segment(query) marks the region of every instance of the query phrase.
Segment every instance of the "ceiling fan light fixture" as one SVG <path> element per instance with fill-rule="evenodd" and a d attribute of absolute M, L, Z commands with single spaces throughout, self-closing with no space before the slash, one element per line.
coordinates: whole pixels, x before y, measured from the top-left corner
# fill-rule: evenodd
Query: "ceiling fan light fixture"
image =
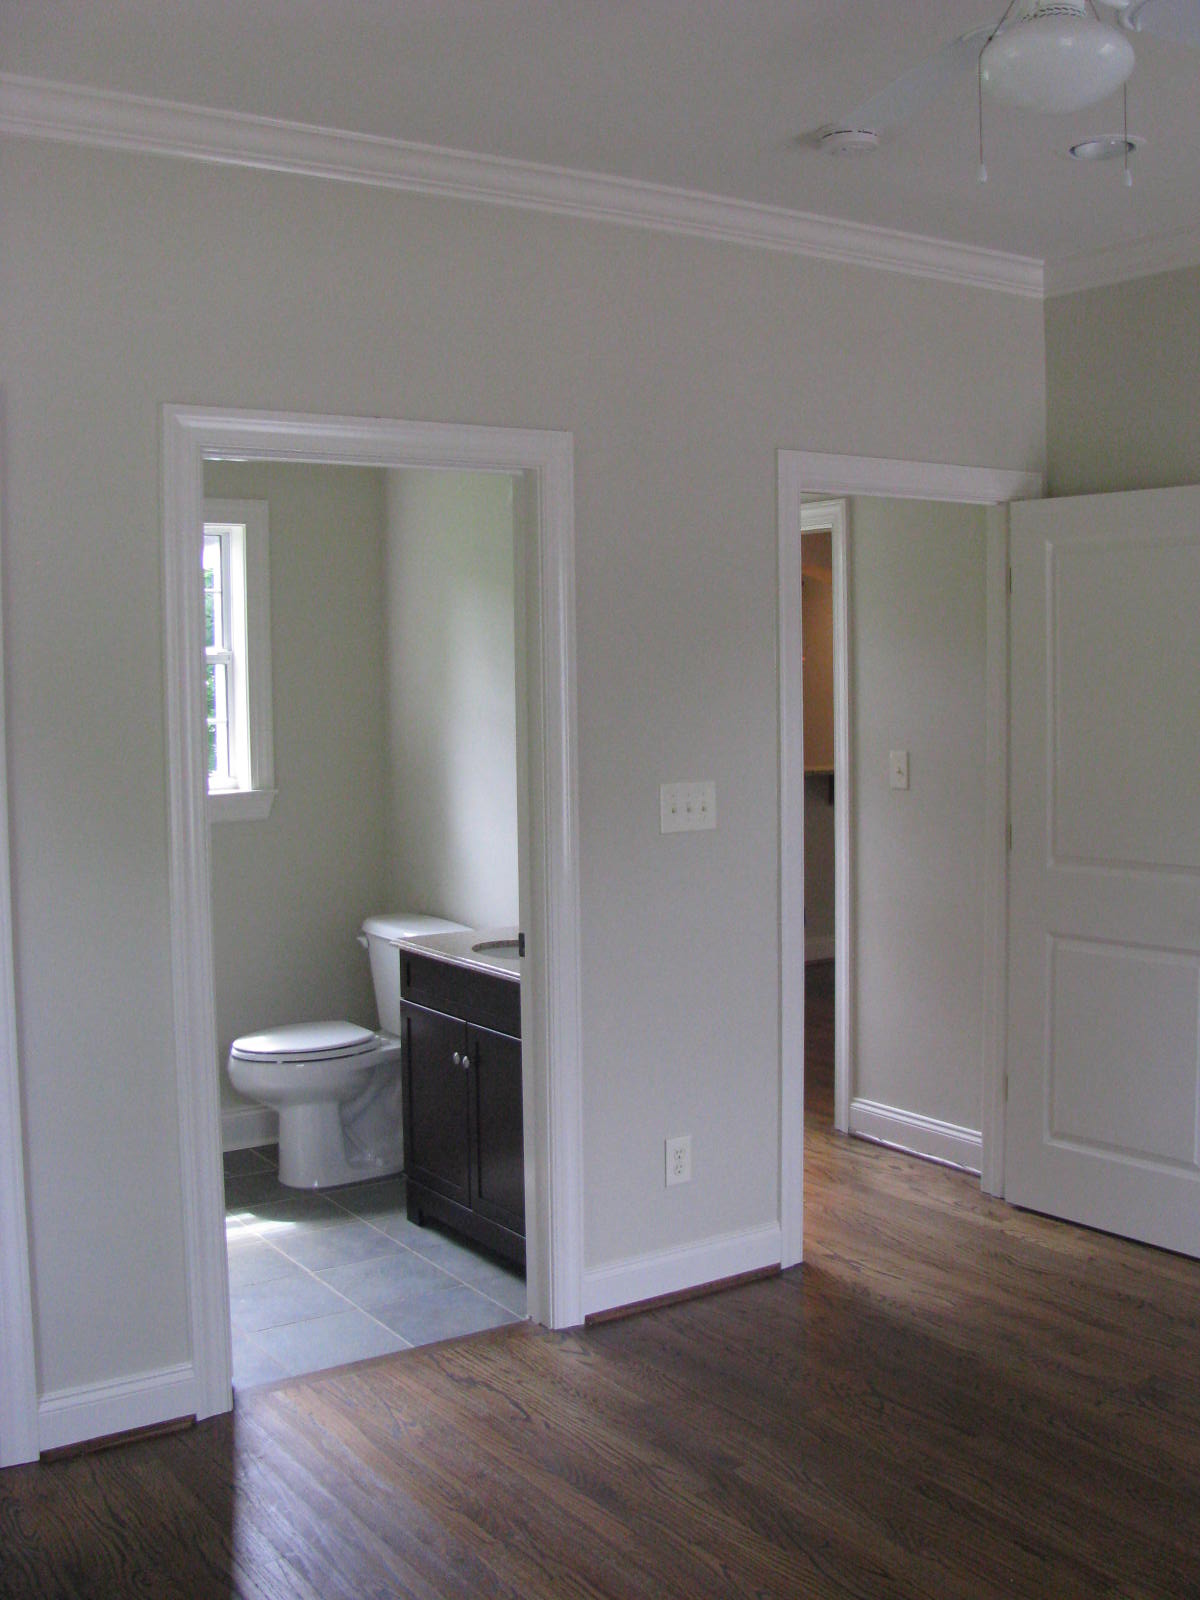
<path fill-rule="evenodd" d="M 1083 5 L 1066 0 L 1037 0 L 1014 22 L 1003 27 L 985 46 L 980 59 L 981 82 L 989 98 L 1015 107 L 1048 113 L 1072 112 L 1093 105 L 1115 92 L 1132 73 L 1135 58 L 1131 42 L 1121 31 L 1088 15 Z"/>

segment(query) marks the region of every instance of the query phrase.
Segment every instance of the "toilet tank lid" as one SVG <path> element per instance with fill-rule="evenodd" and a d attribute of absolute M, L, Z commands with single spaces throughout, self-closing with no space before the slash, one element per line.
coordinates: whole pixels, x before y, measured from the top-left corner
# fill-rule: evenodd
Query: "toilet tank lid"
<path fill-rule="evenodd" d="M 242 1057 L 258 1057 L 276 1059 L 293 1059 L 311 1055 L 356 1054 L 378 1045 L 378 1036 L 369 1030 L 347 1021 L 337 1020 L 286 1025 L 239 1038 L 233 1042 L 232 1053 Z"/>
<path fill-rule="evenodd" d="M 433 915 L 418 913 L 396 912 L 369 916 L 364 919 L 362 930 L 365 934 L 388 940 L 421 936 L 427 934 L 464 931 L 466 926 L 458 922 Z"/>

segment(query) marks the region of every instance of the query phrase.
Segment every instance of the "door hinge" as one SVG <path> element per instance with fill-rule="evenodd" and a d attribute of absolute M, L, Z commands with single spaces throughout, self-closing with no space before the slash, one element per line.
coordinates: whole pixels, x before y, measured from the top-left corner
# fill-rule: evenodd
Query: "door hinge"
<path fill-rule="evenodd" d="M 1007 569 L 1007 593 L 1011 596 L 1013 589 L 1013 571 L 1011 565 Z"/>
<path fill-rule="evenodd" d="M 1007 825 L 1007 849 L 1010 854 L 1013 847 L 1013 829 L 1011 819 Z"/>

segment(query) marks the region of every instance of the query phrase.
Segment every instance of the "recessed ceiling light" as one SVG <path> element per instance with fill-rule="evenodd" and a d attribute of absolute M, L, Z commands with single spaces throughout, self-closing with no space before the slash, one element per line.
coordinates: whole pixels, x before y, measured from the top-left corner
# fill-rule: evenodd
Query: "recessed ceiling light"
<path fill-rule="evenodd" d="M 826 154 L 836 156 L 857 156 L 871 153 L 879 148 L 879 138 L 876 132 L 866 128 L 831 125 L 820 130 L 817 136 L 819 149 Z"/>
<path fill-rule="evenodd" d="M 1131 155 L 1145 143 L 1141 137 L 1117 135 L 1106 135 L 1091 138 L 1078 142 L 1069 147 L 1069 153 L 1072 158 L 1085 161 L 1123 160 L 1127 155 Z"/>

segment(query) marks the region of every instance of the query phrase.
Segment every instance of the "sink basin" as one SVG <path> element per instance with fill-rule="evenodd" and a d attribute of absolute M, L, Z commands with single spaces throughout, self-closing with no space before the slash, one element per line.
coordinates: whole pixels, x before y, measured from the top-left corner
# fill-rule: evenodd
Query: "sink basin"
<path fill-rule="evenodd" d="M 511 954 L 518 954 L 520 943 L 519 938 L 503 938 L 482 941 L 472 945 L 472 951 L 479 954 L 493 952 Z"/>

